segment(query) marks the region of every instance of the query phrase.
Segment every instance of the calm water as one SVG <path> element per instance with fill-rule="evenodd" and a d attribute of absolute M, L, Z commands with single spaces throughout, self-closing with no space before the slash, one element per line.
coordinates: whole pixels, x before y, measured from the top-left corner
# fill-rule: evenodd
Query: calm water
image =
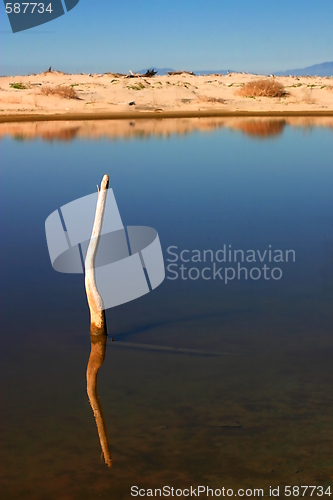
<path fill-rule="evenodd" d="M 190 121 L 158 121 L 146 126 L 136 123 L 104 123 L 100 131 L 94 123 L 21 125 L 1 132 L 1 340 L 0 499 L 130 499 L 130 486 L 160 488 L 166 485 L 182 488 L 203 484 L 215 488 L 266 488 L 279 485 L 332 485 L 333 469 L 333 336 L 333 179 L 332 128 L 318 122 L 310 127 L 278 121 L 260 122 L 226 121 L 193 126 Z M 95 191 L 104 173 L 108 173 L 124 224 L 153 226 L 159 233 L 166 266 L 175 258 L 167 251 L 198 250 L 238 249 L 264 252 L 294 250 L 288 262 L 255 262 L 242 263 L 248 268 L 268 266 L 281 269 L 282 279 L 219 280 L 188 279 L 188 269 L 209 267 L 206 275 L 213 276 L 212 264 L 237 268 L 237 263 L 186 262 L 184 280 L 167 271 L 165 280 L 153 293 L 107 311 L 109 338 L 105 361 L 99 373 L 98 387 L 113 459 L 111 470 L 104 465 L 94 418 L 87 398 L 85 374 L 90 351 L 89 316 L 82 275 L 59 274 L 52 269 L 46 244 L 44 224 L 48 214 L 66 203 Z M 177 354 L 164 348 L 181 348 Z M 139 345 L 158 346 L 146 350 Z"/>

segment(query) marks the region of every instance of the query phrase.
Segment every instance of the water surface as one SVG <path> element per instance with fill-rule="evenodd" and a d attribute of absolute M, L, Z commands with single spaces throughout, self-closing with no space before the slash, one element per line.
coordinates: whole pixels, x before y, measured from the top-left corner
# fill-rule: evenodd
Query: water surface
<path fill-rule="evenodd" d="M 270 485 L 332 485 L 333 400 L 332 395 L 333 213 L 332 124 L 326 120 L 307 121 L 223 119 L 58 124 L 52 123 L 1 125 L 1 369 L 0 472 L 1 498 L 65 499 L 130 498 L 130 487 L 193 486 L 266 488 Z M 100 458 L 100 443 L 86 392 L 85 373 L 90 351 L 89 320 L 83 276 L 56 273 L 51 266 L 45 238 L 44 221 L 50 213 L 66 203 L 95 191 L 104 174 L 108 172 L 124 225 L 148 225 L 158 230 L 166 265 L 170 264 L 167 248 L 194 250 L 242 249 L 295 251 L 295 261 L 277 263 L 283 274 L 282 279 L 235 280 L 167 279 L 152 293 L 107 312 L 109 339 L 105 361 L 99 372 L 98 386 L 113 459 L 111 470 Z M 206 263 L 184 263 L 201 271 Z M 156 346 L 152 349 L 137 348 L 141 345 Z M 180 353 L 165 348 L 180 348 Z"/>

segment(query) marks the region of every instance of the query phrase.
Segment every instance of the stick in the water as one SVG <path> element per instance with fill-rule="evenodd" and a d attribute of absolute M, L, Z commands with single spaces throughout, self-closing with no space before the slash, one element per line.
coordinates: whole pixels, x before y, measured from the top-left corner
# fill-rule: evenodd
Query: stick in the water
<path fill-rule="evenodd" d="M 104 460 L 108 467 L 112 467 L 112 460 L 108 437 L 100 400 L 97 391 L 97 377 L 98 371 L 104 360 L 106 351 L 107 331 L 106 318 L 102 298 L 99 293 L 96 285 L 95 276 L 95 263 L 103 222 L 109 182 L 109 175 L 104 175 L 98 195 L 94 224 L 90 241 L 85 261 L 85 285 L 90 314 L 91 351 L 87 368 L 87 393 L 95 418 Z"/>
<path fill-rule="evenodd" d="M 85 285 L 91 320 L 90 330 L 91 334 L 107 333 L 105 313 L 103 305 L 103 301 L 97 289 L 95 278 L 95 261 L 101 234 L 109 183 L 109 175 L 104 175 L 101 184 L 101 189 L 99 190 L 94 223 L 91 237 L 85 261 Z"/>

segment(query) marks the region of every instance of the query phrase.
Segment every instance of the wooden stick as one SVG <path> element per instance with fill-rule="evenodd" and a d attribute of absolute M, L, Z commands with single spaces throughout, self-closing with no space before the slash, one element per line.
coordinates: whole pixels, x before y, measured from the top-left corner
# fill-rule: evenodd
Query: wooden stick
<path fill-rule="evenodd" d="M 95 217 L 92 233 L 85 261 L 85 285 L 91 320 L 90 332 L 93 334 L 107 333 L 106 321 L 103 301 L 97 289 L 95 278 L 95 261 L 99 243 L 102 228 L 108 188 L 109 183 L 109 179 L 108 175 L 104 175 L 101 184 L 101 188 L 98 195 Z"/>
<path fill-rule="evenodd" d="M 104 175 L 98 195 L 95 216 L 92 233 L 85 261 L 85 285 L 90 314 L 91 351 L 88 363 L 86 375 L 87 381 L 87 394 L 92 408 L 96 423 L 103 456 L 108 467 L 112 467 L 112 460 L 107 432 L 100 400 L 97 391 L 97 376 L 99 368 L 103 364 L 106 350 L 107 334 L 107 327 L 103 301 L 97 289 L 95 277 L 95 262 L 99 244 L 103 222 L 109 182 L 109 175 Z"/>

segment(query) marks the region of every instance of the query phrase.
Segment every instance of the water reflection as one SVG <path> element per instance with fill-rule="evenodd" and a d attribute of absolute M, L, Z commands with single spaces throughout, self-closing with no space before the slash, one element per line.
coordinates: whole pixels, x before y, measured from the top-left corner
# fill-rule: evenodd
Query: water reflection
<path fill-rule="evenodd" d="M 227 119 L 213 134 L 202 133 L 162 140 L 109 142 L 108 136 L 118 123 L 91 123 L 76 130 L 77 141 L 52 143 L 33 140 L 18 144 L 9 138 L 1 142 L 1 224 L 4 236 L 1 240 L 2 326 L 0 361 L 2 376 L 0 432 L 1 498 L 127 498 L 131 485 L 192 484 L 221 483 L 221 470 L 228 486 L 294 484 L 295 477 L 307 484 L 327 483 L 332 472 L 332 327 L 332 212 L 332 129 L 317 128 L 312 134 L 302 134 L 314 121 L 299 120 L 296 130 L 287 118 L 282 134 L 270 140 L 256 141 L 236 128 L 237 124 L 260 120 L 232 120 L 234 131 L 231 135 Z M 104 362 L 97 386 L 98 371 L 105 355 L 105 337 L 94 337 L 87 376 L 88 390 L 97 428 L 81 382 L 88 358 L 83 332 L 88 330 L 88 314 L 81 276 L 62 276 L 52 270 L 45 242 L 44 222 L 53 209 L 94 190 L 105 171 L 108 165 L 125 224 L 146 224 L 159 229 L 163 248 L 218 249 L 228 242 L 235 248 L 264 248 L 268 245 L 296 250 L 297 262 L 286 269 L 282 280 L 224 284 L 211 281 L 169 280 L 157 291 L 112 311 L 112 331 L 128 342 L 235 353 L 240 352 L 242 356 L 209 357 L 118 349 L 111 363 Z M 99 438 L 108 453 L 108 443 L 101 402 L 107 422 L 114 463 L 112 470 L 99 462 Z M 29 127 L 79 127 L 78 123 L 25 124 Z M 151 130 L 176 126 L 174 120 L 148 123 Z M 84 134 L 99 134 L 105 126 L 105 141 L 84 140 Z M 108 397 L 103 401 L 103 380 L 113 382 L 104 386 Z M 126 124 L 131 131 L 145 123 Z M 212 127 L 213 120 L 201 122 Z"/>
<path fill-rule="evenodd" d="M 264 138 L 278 135 L 282 135 L 285 125 L 286 127 L 286 122 L 284 119 L 272 120 L 261 120 L 260 121 L 252 120 L 241 121 L 237 128 L 243 132 L 244 134 L 260 138 Z"/>
<path fill-rule="evenodd" d="M 112 466 L 112 457 L 110 449 L 106 426 L 101 403 L 97 390 L 97 378 L 98 372 L 104 361 L 106 352 L 107 336 L 105 333 L 91 335 L 91 350 L 86 372 L 87 384 L 87 392 L 90 403 L 95 419 L 103 456 L 107 466 L 111 468 Z"/>
<path fill-rule="evenodd" d="M 106 138 L 111 140 L 136 138 L 146 138 L 151 136 L 162 137 L 169 137 L 173 135 L 186 135 L 195 132 L 209 132 L 224 128 L 239 131 L 246 135 L 263 139 L 281 135 L 287 126 L 300 127 L 304 129 L 310 129 L 315 126 L 333 129 L 333 117 L 299 117 L 273 118 L 258 118 L 196 118 L 162 119 L 105 120 L 95 121 L 50 122 L 0 123 L 0 140 L 6 136 L 10 136 L 17 140 L 27 140 L 40 139 L 47 142 L 59 141 L 64 142 L 72 141 L 77 138 L 92 140 Z"/>

